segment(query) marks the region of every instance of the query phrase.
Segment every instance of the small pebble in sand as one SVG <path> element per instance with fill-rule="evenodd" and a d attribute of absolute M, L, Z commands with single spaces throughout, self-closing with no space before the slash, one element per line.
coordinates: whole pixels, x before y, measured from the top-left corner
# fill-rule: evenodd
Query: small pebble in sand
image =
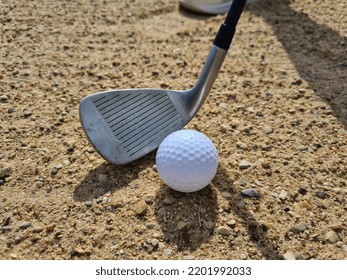
<path fill-rule="evenodd" d="M 284 190 L 281 191 L 279 196 L 280 200 L 284 201 L 285 200 L 287 196 L 287 192 Z"/>
<path fill-rule="evenodd" d="M 246 160 L 241 160 L 241 162 L 239 164 L 239 168 L 242 169 L 247 169 L 253 165 L 248 161 Z"/>
<path fill-rule="evenodd" d="M 181 230 L 189 225 L 189 223 L 184 222 L 180 221 L 179 223 L 178 221 L 177 228 L 179 230 Z"/>
<path fill-rule="evenodd" d="M 148 208 L 147 204 L 143 201 L 139 201 L 135 206 L 133 210 L 137 216 L 138 215 L 141 216 L 146 214 Z"/>
<path fill-rule="evenodd" d="M 154 248 L 158 246 L 159 242 L 159 240 L 155 238 L 151 240 L 150 239 L 150 243 Z"/>
<path fill-rule="evenodd" d="M 240 209 L 244 209 L 246 206 L 246 204 L 244 200 L 241 200 L 237 205 L 238 208 Z"/>
<path fill-rule="evenodd" d="M 300 187 L 298 191 L 301 195 L 306 195 L 307 193 L 307 189 L 303 187 Z"/>
<path fill-rule="evenodd" d="M 226 191 L 222 191 L 224 192 L 221 192 L 221 196 L 226 199 L 229 200 L 233 199 L 232 198 L 232 194 Z"/>
<path fill-rule="evenodd" d="M 32 233 L 39 233 L 44 230 L 43 229 L 43 228 L 39 226 L 35 226 L 32 231 L 34 232 Z"/>
<path fill-rule="evenodd" d="M 84 204 L 85 206 L 90 207 L 92 206 L 92 201 L 85 201 Z"/>
<path fill-rule="evenodd" d="M 228 227 L 223 226 L 219 226 L 217 230 L 218 234 L 225 236 L 227 236 L 231 235 L 232 232 L 231 231 Z"/>
<path fill-rule="evenodd" d="M 157 214 L 160 218 L 164 218 L 166 216 L 166 212 L 165 208 L 159 208 L 161 209 L 157 210 L 156 214 L 157 212 Z"/>
<path fill-rule="evenodd" d="M 271 127 L 266 127 L 263 129 L 264 133 L 268 135 L 273 133 L 273 128 Z"/>
<path fill-rule="evenodd" d="M 307 226 L 305 223 L 302 222 L 300 223 L 296 226 L 292 228 L 292 231 L 297 234 L 302 233 L 306 230 L 307 230 L 308 227 Z"/>
<path fill-rule="evenodd" d="M 11 226 L 4 226 L 2 227 L 1 228 L 1 232 L 7 232 L 12 230 L 14 228 Z"/>
<path fill-rule="evenodd" d="M 252 188 L 248 188 L 250 189 L 245 189 L 241 191 L 242 194 L 249 197 L 260 198 L 261 196 L 261 194 L 256 190 Z"/>
<path fill-rule="evenodd" d="M 1 95 L 0 98 L 0 102 L 4 103 L 8 101 L 9 99 L 10 98 L 6 95 Z"/>
<path fill-rule="evenodd" d="M 172 250 L 170 249 L 165 249 L 163 252 L 163 257 L 165 258 L 169 258 L 172 254 Z"/>
<path fill-rule="evenodd" d="M 237 147 L 241 149 L 246 150 L 248 149 L 248 147 L 246 143 L 242 142 L 241 143 L 240 141 L 236 143 Z"/>
<path fill-rule="evenodd" d="M 183 256 L 183 260 L 195 260 L 195 257 L 191 255 L 187 255 L 189 256 Z"/>
<path fill-rule="evenodd" d="M 158 224 L 154 222 L 148 222 L 147 224 L 146 222 L 146 227 L 149 229 L 154 229 Z"/>
<path fill-rule="evenodd" d="M 261 159 L 260 161 L 261 165 L 264 169 L 270 169 L 271 167 L 271 166 L 270 162 L 265 159 Z"/>
<path fill-rule="evenodd" d="M 334 231 L 329 231 L 326 235 L 325 239 L 331 243 L 335 243 L 337 242 L 339 238 L 336 232 Z"/>
<path fill-rule="evenodd" d="M 325 199 L 327 196 L 327 194 L 323 191 L 319 191 L 315 193 L 316 197 L 320 198 L 321 199 Z"/>
<path fill-rule="evenodd" d="M 31 226 L 32 225 L 31 222 L 24 222 L 18 227 L 21 229 L 25 229 Z"/>
<path fill-rule="evenodd" d="M 236 225 L 236 221 L 234 219 L 230 219 L 232 220 L 229 220 L 226 224 L 231 227 L 234 227 Z"/>
<path fill-rule="evenodd" d="M 296 260 L 296 258 L 293 252 L 291 251 L 287 251 L 283 256 L 284 260 Z"/>

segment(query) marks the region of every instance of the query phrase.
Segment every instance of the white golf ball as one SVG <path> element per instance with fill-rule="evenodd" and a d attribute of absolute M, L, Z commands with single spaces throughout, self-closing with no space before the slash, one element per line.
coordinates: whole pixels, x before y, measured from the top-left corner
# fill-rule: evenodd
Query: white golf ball
<path fill-rule="evenodd" d="M 157 170 L 160 176 L 167 185 L 176 191 L 185 192 L 193 192 L 201 190 L 209 184 L 216 174 L 218 165 L 218 156 L 216 148 L 210 139 L 202 133 L 192 130 L 181 130 L 173 133 L 166 137 L 160 145 L 157 152 L 156 159 Z"/>

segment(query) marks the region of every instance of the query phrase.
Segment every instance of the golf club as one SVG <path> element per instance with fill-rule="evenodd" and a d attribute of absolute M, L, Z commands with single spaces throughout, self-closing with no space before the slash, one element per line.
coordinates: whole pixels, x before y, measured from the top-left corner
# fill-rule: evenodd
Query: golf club
<path fill-rule="evenodd" d="M 227 13 L 229 9 L 232 2 L 232 0 L 179 0 L 179 2 L 180 6 L 186 9 L 196 13 L 206 14 L 213 15 L 218 14 L 222 14 Z M 251 3 L 257 1 L 255 0 L 248 0 L 247 3 Z"/>
<path fill-rule="evenodd" d="M 97 93 L 87 96 L 80 102 L 80 118 L 82 126 L 90 142 L 98 153 L 107 161 L 114 164 L 127 164 L 147 154 L 157 148 L 167 135 L 181 129 L 194 117 L 209 93 L 225 58 L 235 32 L 235 28 L 244 8 L 246 0 L 233 0 L 232 4 L 228 13 L 216 36 L 201 73 L 195 85 L 189 90 L 141 89 L 135 89 L 115 90 Z"/>

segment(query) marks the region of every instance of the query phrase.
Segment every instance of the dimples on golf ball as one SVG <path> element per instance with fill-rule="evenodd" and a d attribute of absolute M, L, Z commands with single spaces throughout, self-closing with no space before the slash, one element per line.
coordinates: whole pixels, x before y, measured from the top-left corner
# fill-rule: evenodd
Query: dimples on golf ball
<path fill-rule="evenodd" d="M 202 133 L 192 130 L 181 130 L 173 133 L 166 137 L 160 145 L 157 152 L 156 159 L 157 169 L 160 176 L 167 185 L 176 191 L 185 192 L 194 192 L 200 190 L 208 185 L 212 180 L 216 174 L 218 163 L 218 156 L 216 148 L 210 139 Z"/>

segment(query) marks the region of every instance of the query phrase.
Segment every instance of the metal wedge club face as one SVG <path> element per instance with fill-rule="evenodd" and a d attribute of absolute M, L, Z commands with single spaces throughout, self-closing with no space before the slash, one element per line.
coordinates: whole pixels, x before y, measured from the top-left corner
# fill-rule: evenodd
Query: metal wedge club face
<path fill-rule="evenodd" d="M 127 164 L 147 154 L 157 148 L 166 136 L 184 127 L 196 114 L 208 95 L 223 63 L 235 32 L 235 28 L 243 10 L 246 0 L 234 0 L 224 22 L 218 32 L 199 77 L 194 87 L 188 90 L 138 89 L 112 90 L 93 94 L 86 97 L 80 102 L 80 120 L 85 133 L 93 147 L 104 159 L 113 164 Z"/>
<path fill-rule="evenodd" d="M 83 99 L 80 105 L 80 117 L 85 133 L 97 152 L 107 161 L 114 164 L 125 164 L 133 161 L 147 154 L 159 146 L 162 140 L 169 134 L 184 127 L 190 119 L 174 95 L 177 92 L 164 90 L 150 89 L 129 90 L 119 90 L 96 93 Z"/>

